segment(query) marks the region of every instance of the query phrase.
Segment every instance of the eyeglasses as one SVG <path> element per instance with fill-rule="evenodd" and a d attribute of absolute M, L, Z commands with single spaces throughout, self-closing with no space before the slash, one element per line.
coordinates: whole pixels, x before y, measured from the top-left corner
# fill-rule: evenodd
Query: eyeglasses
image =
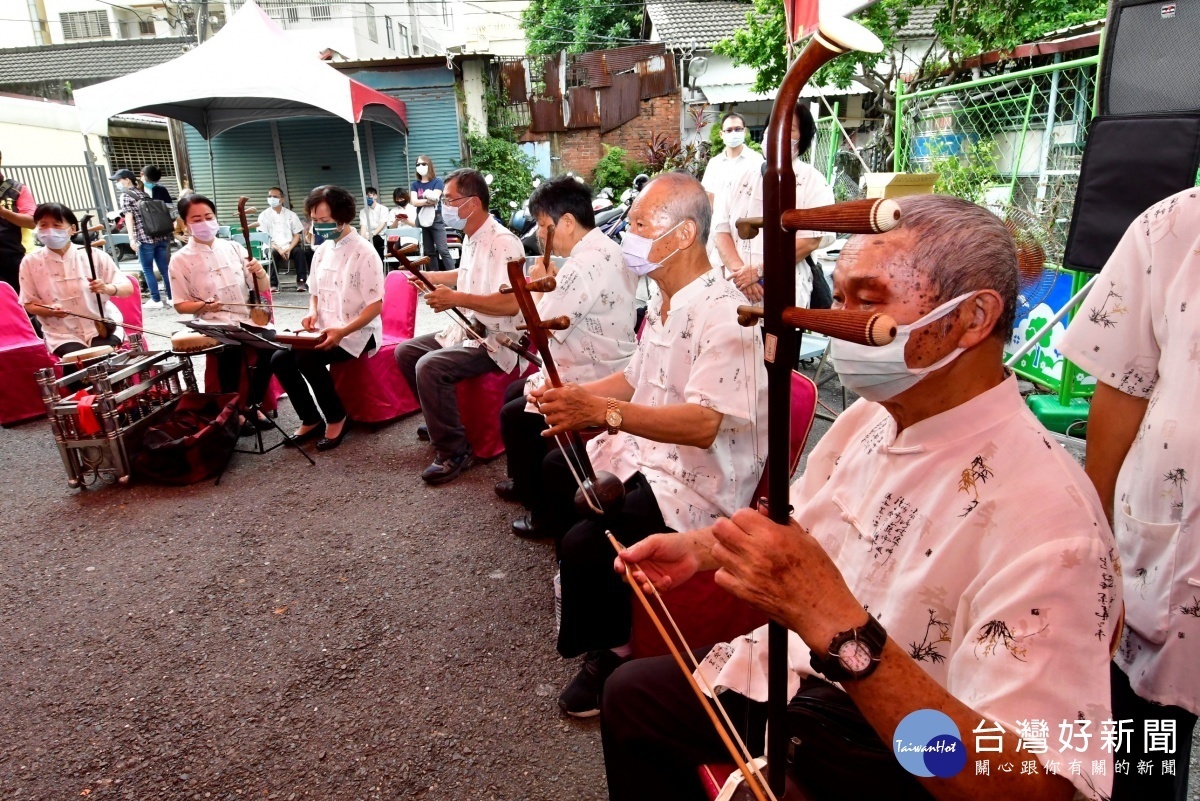
<path fill-rule="evenodd" d="M 723 131 L 724 132 L 734 133 L 745 132 L 746 128 L 742 126 L 732 127 L 724 128 Z"/>
<path fill-rule="evenodd" d="M 470 199 L 472 196 L 465 195 L 454 198 L 450 198 L 443 195 L 442 203 L 457 207 L 463 202 Z"/>

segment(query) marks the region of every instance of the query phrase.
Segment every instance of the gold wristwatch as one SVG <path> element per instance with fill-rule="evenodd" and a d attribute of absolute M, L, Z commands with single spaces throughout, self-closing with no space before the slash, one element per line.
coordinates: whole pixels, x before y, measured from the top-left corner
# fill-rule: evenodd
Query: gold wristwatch
<path fill-rule="evenodd" d="M 605 419 L 607 430 L 610 435 L 615 435 L 619 430 L 623 422 L 623 417 L 616 400 L 613 398 L 608 398 Z"/>

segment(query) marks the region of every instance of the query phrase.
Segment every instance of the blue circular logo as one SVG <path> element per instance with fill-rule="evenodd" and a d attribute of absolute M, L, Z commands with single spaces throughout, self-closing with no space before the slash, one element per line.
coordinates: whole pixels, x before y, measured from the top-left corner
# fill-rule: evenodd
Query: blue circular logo
<path fill-rule="evenodd" d="M 895 755 L 903 768 L 915 776 L 948 778 L 958 774 L 966 765 L 967 755 L 957 727 L 951 718 L 940 711 L 929 709 L 921 709 L 911 713 L 902 720 L 896 730 L 892 744 Z"/>

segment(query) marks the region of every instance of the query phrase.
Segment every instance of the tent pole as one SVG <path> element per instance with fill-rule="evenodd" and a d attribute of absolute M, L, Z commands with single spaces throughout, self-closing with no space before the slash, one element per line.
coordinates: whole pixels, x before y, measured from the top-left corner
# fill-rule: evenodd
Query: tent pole
<path fill-rule="evenodd" d="M 360 180 L 360 186 L 362 193 L 362 201 L 365 206 L 366 199 L 366 187 L 362 156 L 359 139 L 358 128 L 357 123 L 352 123 L 353 135 L 353 144 L 356 155 Z"/>
<path fill-rule="evenodd" d="M 216 196 L 215 173 L 215 169 L 213 157 L 212 138 L 206 139 L 209 164 L 210 178 L 210 190 L 212 198 L 215 200 Z"/>

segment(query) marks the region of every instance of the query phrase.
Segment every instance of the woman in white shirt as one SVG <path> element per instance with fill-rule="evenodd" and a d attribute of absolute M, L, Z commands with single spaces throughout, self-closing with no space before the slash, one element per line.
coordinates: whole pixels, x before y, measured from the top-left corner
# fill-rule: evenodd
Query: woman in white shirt
<path fill-rule="evenodd" d="M 93 249 L 92 256 L 97 278 L 93 279 L 86 252 L 72 245 L 71 237 L 79 231 L 78 219 L 70 209 L 60 203 L 44 203 L 37 206 L 33 215 L 36 237 L 44 247 L 27 254 L 19 267 L 20 300 L 28 313 L 39 318 L 47 348 L 58 357 L 91 347 L 120 345 L 123 337 L 119 327 L 109 336 L 103 336 L 98 323 L 74 315 L 106 318 L 119 323 L 121 319 L 119 309 L 103 300 L 108 297 L 127 297 L 133 294 L 133 284 L 122 276 L 113 260 L 103 250 Z M 64 363 L 64 374 L 70 374 L 79 368 Z"/>
<path fill-rule="evenodd" d="M 313 226 L 314 233 L 325 239 L 314 254 L 312 272 L 315 289 L 310 295 L 310 313 L 301 322 L 309 332 L 321 332 L 324 336 L 314 349 L 276 351 L 270 360 L 270 370 L 257 370 L 251 399 L 262 399 L 271 374 L 278 377 L 302 422 L 293 436 L 301 442 L 318 437 L 317 450 L 336 449 L 348 431 L 348 418 L 328 369 L 329 364 L 372 355 L 382 340 L 381 313 L 384 281 L 382 261 L 370 242 L 355 232 L 356 203 L 351 193 L 339 187 L 328 185 L 315 188 L 305 200 L 305 211 Z"/>
<path fill-rule="evenodd" d="M 236 324 L 250 321 L 249 294 L 252 289 L 266 290 L 268 283 L 266 271 L 239 243 L 216 237 L 219 226 L 214 201 L 196 193 L 180 199 L 178 206 L 179 219 L 183 221 L 190 235 L 188 242 L 172 256 L 169 269 L 175 310 L 181 314 L 191 314 L 195 320 L 221 324 Z M 240 386 L 243 361 L 252 357 L 253 350 L 242 348 L 225 347 L 216 353 L 219 388 L 224 393 L 237 392 Z"/>

